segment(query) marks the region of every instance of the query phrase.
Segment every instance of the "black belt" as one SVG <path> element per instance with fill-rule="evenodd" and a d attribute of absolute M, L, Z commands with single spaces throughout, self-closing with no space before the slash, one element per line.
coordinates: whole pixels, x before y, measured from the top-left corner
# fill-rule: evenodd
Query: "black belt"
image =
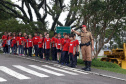
<path fill-rule="evenodd" d="M 90 41 L 84 44 L 80 44 L 80 48 L 82 46 L 87 46 L 91 45 Z"/>

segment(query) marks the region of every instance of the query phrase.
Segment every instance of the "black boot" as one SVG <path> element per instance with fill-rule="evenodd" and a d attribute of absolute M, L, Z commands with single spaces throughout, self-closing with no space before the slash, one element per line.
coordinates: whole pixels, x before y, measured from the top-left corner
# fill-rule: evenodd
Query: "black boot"
<path fill-rule="evenodd" d="M 87 61 L 87 69 L 86 67 L 85 71 L 91 71 L 91 67 L 90 69 L 91 65 L 91 61 Z"/>
<path fill-rule="evenodd" d="M 84 61 L 85 67 L 81 69 L 84 70 L 87 68 L 87 61 Z"/>

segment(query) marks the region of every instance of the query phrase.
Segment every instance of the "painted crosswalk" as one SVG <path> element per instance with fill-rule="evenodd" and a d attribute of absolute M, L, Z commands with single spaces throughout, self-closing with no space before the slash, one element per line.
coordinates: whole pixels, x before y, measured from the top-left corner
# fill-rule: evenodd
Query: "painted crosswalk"
<path fill-rule="evenodd" d="M 26 79 L 30 79 L 30 78 L 17 72 L 10 69 L 6 67 L 2 66 L 0 66 L 0 70 L 16 78 L 21 80 Z"/>
<path fill-rule="evenodd" d="M 56 72 L 43 68 L 40 67 L 35 65 L 29 65 L 29 66 L 37 69 L 51 74 L 58 76 L 64 76 L 66 75 Z"/>
<path fill-rule="evenodd" d="M 42 65 L 42 66 L 55 70 L 69 74 L 74 75 L 79 75 L 76 73 L 72 72 L 61 69 L 53 67 L 46 65 Z"/>
<path fill-rule="evenodd" d="M 12 65 L 15 67 L 21 70 L 33 75 L 40 77 L 50 77 L 44 74 L 40 73 L 39 73 L 33 70 L 27 68 L 20 65 Z"/>
<path fill-rule="evenodd" d="M 26 66 L 18 65 L 12 65 L 12 69 L 5 66 L 0 66 L 0 74 L 1 72 L 5 74 L 13 77 L 20 80 L 24 80 L 28 79 L 26 80 L 30 79 L 28 80 L 32 79 L 33 75 L 34 76 L 40 78 L 44 78 L 51 77 L 50 75 L 56 76 L 60 77 L 60 76 L 75 75 L 79 75 L 79 74 L 76 70 L 76 72 L 71 69 L 67 70 L 65 67 L 65 69 L 61 68 L 58 68 L 54 66 L 44 65 L 40 66 L 36 65 L 26 65 L 28 66 L 24 65 Z M 5 82 L 8 80 L 6 79 L 0 75 L 0 82 Z M 32 77 L 30 77 L 31 75 Z"/>
<path fill-rule="evenodd" d="M 0 82 L 4 82 L 8 80 L 5 79 L 0 77 Z"/>

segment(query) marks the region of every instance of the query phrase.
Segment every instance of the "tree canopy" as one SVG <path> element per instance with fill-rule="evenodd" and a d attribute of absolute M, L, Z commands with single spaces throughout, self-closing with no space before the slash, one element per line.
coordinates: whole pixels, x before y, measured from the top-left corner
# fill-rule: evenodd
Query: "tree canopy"
<path fill-rule="evenodd" d="M 51 27 L 49 28 L 51 31 L 55 31 L 55 27 L 58 26 L 71 26 L 71 28 L 75 28 L 76 30 L 80 30 L 79 26 L 83 24 L 87 25 L 88 30 L 92 32 L 94 38 L 96 51 L 94 52 L 96 59 L 97 57 L 97 56 L 100 51 L 106 43 L 113 43 L 112 40 L 118 43 L 125 42 L 123 39 L 124 35 L 122 34 L 126 32 L 126 0 L 68 0 L 71 2 L 68 4 L 65 3 L 66 0 L 49 0 L 49 2 L 46 1 L 48 0 L 17 0 L 21 2 L 21 6 L 18 5 L 8 0 L 0 0 L 0 10 L 3 14 L 6 17 L 10 17 L 10 15 L 16 18 L 21 18 L 23 23 L 20 23 L 26 27 L 21 27 L 23 30 L 23 31 L 32 32 L 32 31 L 37 32 L 41 32 L 41 30 L 46 30 L 49 24 L 48 23 L 49 20 L 46 20 L 48 16 L 51 16 L 52 22 Z M 68 13 L 63 15 L 67 17 L 65 19 L 64 17 L 64 22 L 61 22 L 60 19 L 61 14 L 65 12 L 67 12 Z M 33 17 L 33 10 L 35 14 L 38 21 L 34 22 Z M 43 13 L 39 12 L 43 10 Z M 16 21 L 12 19 L 12 23 L 14 21 Z M 15 28 L 19 28 L 19 27 L 15 27 Z M 123 36 L 122 38 L 119 37 Z M 27 9 L 27 10 L 25 9 L 26 7 Z M 1 14 L 0 17 L 2 17 Z M 8 25 L 3 25 L 6 26 Z"/>

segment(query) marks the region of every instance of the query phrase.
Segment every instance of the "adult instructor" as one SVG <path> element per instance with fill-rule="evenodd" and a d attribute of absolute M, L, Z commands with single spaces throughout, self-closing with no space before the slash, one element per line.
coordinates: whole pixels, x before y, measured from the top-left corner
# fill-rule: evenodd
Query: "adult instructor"
<path fill-rule="evenodd" d="M 91 70 L 90 66 L 91 67 L 92 56 L 91 55 L 91 51 L 94 50 L 94 42 L 91 32 L 87 31 L 86 25 L 82 25 L 81 29 L 82 27 L 82 31 L 80 32 L 78 32 L 73 29 L 71 31 L 75 33 L 79 36 L 81 36 L 81 42 L 80 46 L 81 48 L 82 56 L 85 66 L 85 67 L 81 69 L 87 71 L 91 71 Z M 91 47 L 91 45 L 92 45 L 92 46 Z"/>

